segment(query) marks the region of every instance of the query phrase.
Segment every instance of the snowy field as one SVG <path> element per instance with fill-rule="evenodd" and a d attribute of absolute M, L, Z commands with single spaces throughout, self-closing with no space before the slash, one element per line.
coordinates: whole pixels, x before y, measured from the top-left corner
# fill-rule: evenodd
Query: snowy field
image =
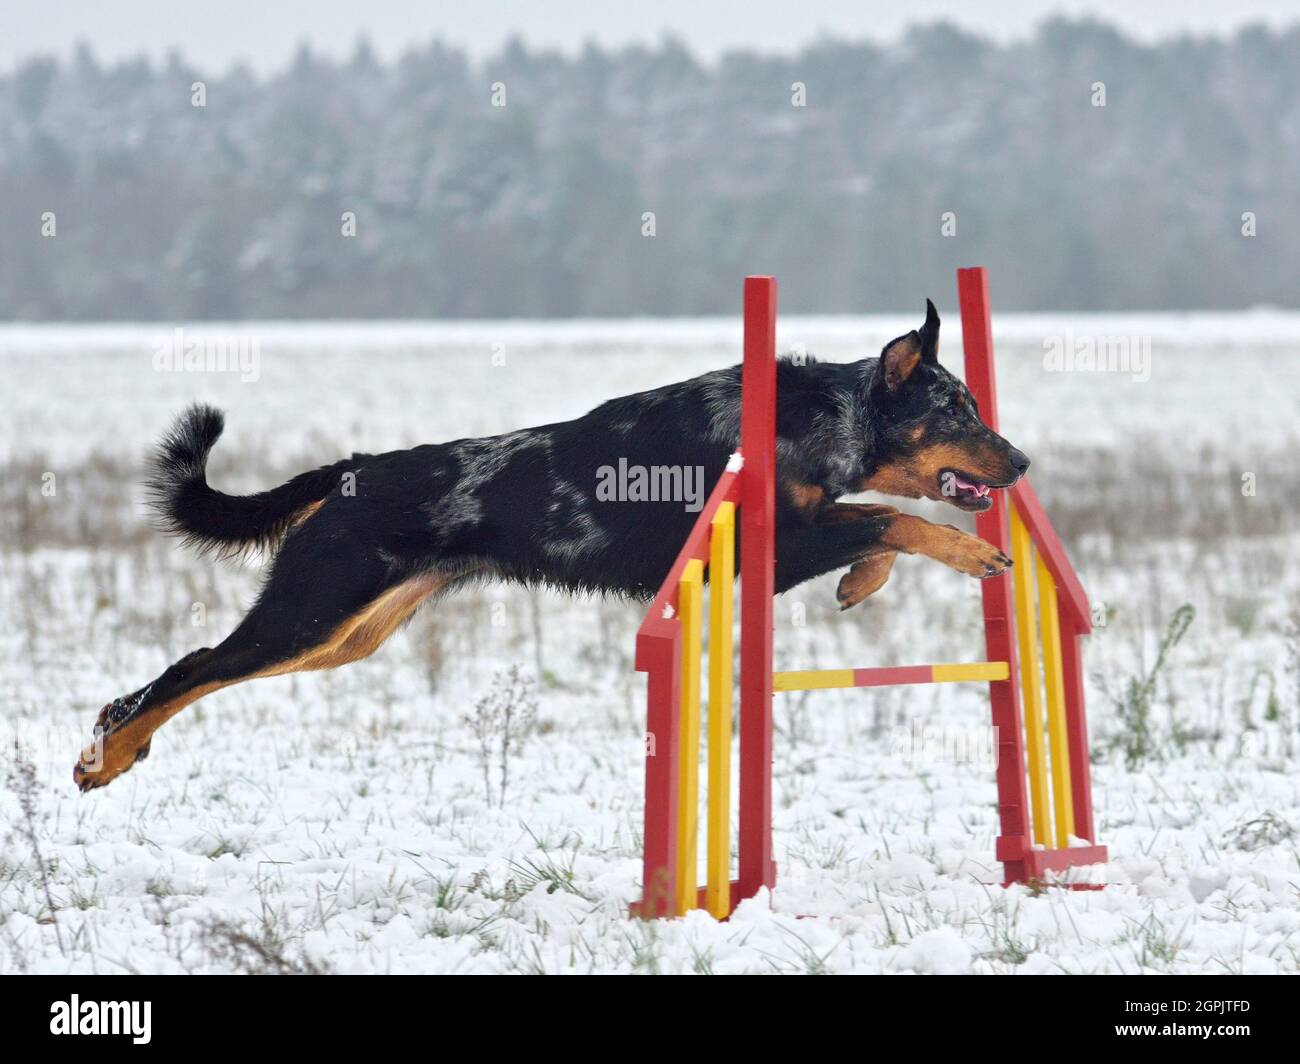
<path fill-rule="evenodd" d="M 996 826 L 992 765 L 953 752 L 985 733 L 985 690 L 966 685 L 777 696 L 775 806 L 779 887 L 720 925 L 700 912 L 678 922 L 634 923 L 624 916 L 639 887 L 644 680 L 631 669 L 636 607 L 488 587 L 428 608 L 371 659 L 336 672 L 261 680 L 209 696 L 160 730 L 148 760 L 103 791 L 78 795 L 70 771 L 100 706 L 231 629 L 255 593 L 259 566 L 198 560 L 152 532 L 139 502 L 143 453 L 174 413 L 196 398 L 227 409 L 227 430 L 208 471 L 216 487 L 249 491 L 338 456 L 500 431 L 578 415 L 605 398 L 693 375 L 739 359 L 737 321 L 232 326 L 258 355 L 243 373 L 159 370 L 170 329 L 0 327 L 0 681 L 0 971 L 1269 973 L 1300 971 L 1299 516 L 1300 315 L 1260 312 L 1240 315 L 1004 316 L 997 319 L 1003 430 L 1034 459 L 1033 479 L 1107 623 L 1085 645 L 1099 839 L 1112 849 L 1106 890 L 1002 889 L 992 853 Z M 778 669 L 974 660 L 983 656 L 977 583 L 922 559 L 902 558 L 881 593 L 841 616 L 831 576 L 778 599 Z M 872 353 L 916 320 L 784 319 L 780 341 L 838 361 Z M 1047 371 L 1045 339 L 1126 336 L 1151 355 L 1147 372 Z M 532 689 L 517 700 L 503 779 L 500 726 L 478 710 L 514 666 Z M 1144 699 L 1130 683 L 1150 673 L 1170 624 L 1195 612 Z M 951 311 L 942 354 L 958 366 L 961 334 Z M 187 336 L 211 339 L 221 328 L 193 326 Z M 952 741 L 916 743 L 920 728 Z"/>

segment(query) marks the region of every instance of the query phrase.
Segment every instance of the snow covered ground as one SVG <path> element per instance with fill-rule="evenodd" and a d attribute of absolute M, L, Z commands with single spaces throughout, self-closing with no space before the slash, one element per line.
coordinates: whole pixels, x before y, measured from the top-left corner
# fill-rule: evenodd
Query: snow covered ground
<path fill-rule="evenodd" d="M 151 531 L 138 501 L 142 453 L 177 409 L 197 397 L 225 407 L 229 420 L 209 473 L 226 490 L 249 490 L 341 454 L 493 432 L 577 415 L 606 397 L 677 379 L 737 360 L 737 321 L 184 326 L 190 340 L 233 333 L 256 358 L 239 372 L 163 370 L 171 329 L 0 327 L 0 658 L 0 971 L 681 972 L 1300 972 L 1300 781 L 1297 745 L 1300 639 L 1296 447 L 1300 392 L 1300 315 L 1261 312 L 1241 315 L 1002 316 L 997 319 L 1003 429 L 1034 459 L 1033 480 L 1108 621 L 1086 647 L 1099 836 L 1114 855 L 1103 892 L 1002 890 L 992 852 L 996 823 L 991 765 L 955 751 L 986 746 L 987 699 L 977 686 L 778 695 L 776 759 L 777 890 L 720 925 L 704 915 L 644 925 L 624 918 L 638 890 L 643 680 L 631 669 L 636 607 L 490 587 L 427 610 L 368 661 L 334 672 L 257 681 L 210 696 L 161 729 L 149 759 L 106 790 L 79 796 L 70 768 L 99 707 L 232 627 L 255 592 L 258 567 L 194 559 Z M 902 558 L 884 590 L 847 615 L 835 610 L 833 576 L 777 600 L 779 669 L 970 660 L 982 657 L 977 584 L 921 559 Z M 780 341 L 836 360 L 871 354 L 912 320 L 783 319 Z M 475 709 L 514 666 L 535 682 L 536 717 L 516 724 L 503 799 L 498 729 Z M 1045 369 L 1053 337 L 1150 351 L 1149 372 Z M 1186 636 L 1170 649 L 1147 713 L 1124 691 L 1153 665 L 1161 638 L 1183 603 L 1196 610 Z M 960 362 L 955 313 L 943 339 L 945 361 Z"/>

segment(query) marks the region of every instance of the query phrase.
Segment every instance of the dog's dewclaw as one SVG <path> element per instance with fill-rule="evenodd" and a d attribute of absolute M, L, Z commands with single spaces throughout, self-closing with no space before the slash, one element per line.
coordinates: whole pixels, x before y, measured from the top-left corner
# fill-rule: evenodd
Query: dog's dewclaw
<path fill-rule="evenodd" d="M 841 611 L 849 609 L 876 591 L 886 583 L 898 553 L 894 551 L 888 551 L 859 561 L 842 577 L 838 585 L 836 595 Z"/>

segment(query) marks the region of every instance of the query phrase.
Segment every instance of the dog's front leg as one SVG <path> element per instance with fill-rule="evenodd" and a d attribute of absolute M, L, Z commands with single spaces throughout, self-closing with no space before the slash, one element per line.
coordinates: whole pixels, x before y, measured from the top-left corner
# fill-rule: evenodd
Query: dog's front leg
<path fill-rule="evenodd" d="M 895 508 L 870 505 L 836 503 L 826 507 L 821 520 L 832 523 L 859 522 L 873 526 L 880 518 L 882 511 L 889 511 L 879 538 L 879 548 L 928 557 L 967 575 L 982 579 L 998 575 L 1013 564 L 997 547 L 978 537 L 964 532 L 951 525 L 937 525 L 922 518 L 898 512 Z"/>
<path fill-rule="evenodd" d="M 851 565 L 837 588 L 837 598 L 843 610 L 853 606 L 880 588 L 887 581 L 898 552 L 918 554 L 931 558 L 968 575 L 985 578 L 997 575 L 1013 563 L 997 547 L 948 525 L 936 525 L 921 518 L 899 512 L 892 506 L 834 503 L 821 510 L 815 524 L 784 530 L 778 534 L 776 575 L 778 592 L 785 590 L 815 576 Z"/>
<path fill-rule="evenodd" d="M 963 532 L 951 525 L 937 525 L 916 516 L 899 513 L 892 518 L 882 537 L 882 542 L 892 549 L 906 553 L 923 555 L 965 574 L 981 579 L 998 576 L 1014 563 L 994 545 L 976 536 Z"/>

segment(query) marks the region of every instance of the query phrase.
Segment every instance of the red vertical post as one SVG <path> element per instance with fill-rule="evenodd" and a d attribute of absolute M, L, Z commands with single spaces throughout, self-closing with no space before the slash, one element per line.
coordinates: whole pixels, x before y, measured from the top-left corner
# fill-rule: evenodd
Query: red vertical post
<path fill-rule="evenodd" d="M 741 449 L 745 460 L 741 472 L 740 544 L 741 604 L 740 666 L 739 874 L 737 900 L 753 896 L 761 888 L 775 886 L 776 867 L 772 855 L 773 663 L 775 534 L 776 426 L 776 357 L 775 336 L 777 288 L 774 278 L 751 276 L 744 281 L 744 352 L 742 386 Z"/>
<path fill-rule="evenodd" d="M 647 672 L 647 721 L 645 775 L 645 801 L 643 851 L 643 896 L 636 914 L 644 918 L 670 917 L 676 915 L 677 843 L 679 776 L 681 653 L 680 625 L 673 622 L 671 634 L 640 638 L 637 650 L 637 669 Z"/>
<path fill-rule="evenodd" d="M 1066 716 L 1066 727 L 1068 739 L 1075 835 L 1096 844 L 1090 772 L 1090 756 L 1083 684 L 1081 635 L 1076 631 L 1068 618 L 1062 616 L 1062 662 Z"/>
<path fill-rule="evenodd" d="M 981 582 L 987 659 L 1009 662 L 1010 678 L 989 683 L 993 726 L 997 734 L 997 786 L 1001 833 L 996 846 L 996 857 L 1003 862 L 1006 883 L 1026 879 L 1025 851 L 1030 842 L 1026 830 L 1026 774 L 1020 711 L 1011 579 L 1009 574 Z M 958 269 L 958 289 L 962 323 L 966 382 L 976 400 L 984 422 L 996 432 L 999 426 L 987 275 L 983 267 Z M 992 492 L 992 507 L 976 516 L 977 535 L 1011 555 L 1006 492 Z"/>

